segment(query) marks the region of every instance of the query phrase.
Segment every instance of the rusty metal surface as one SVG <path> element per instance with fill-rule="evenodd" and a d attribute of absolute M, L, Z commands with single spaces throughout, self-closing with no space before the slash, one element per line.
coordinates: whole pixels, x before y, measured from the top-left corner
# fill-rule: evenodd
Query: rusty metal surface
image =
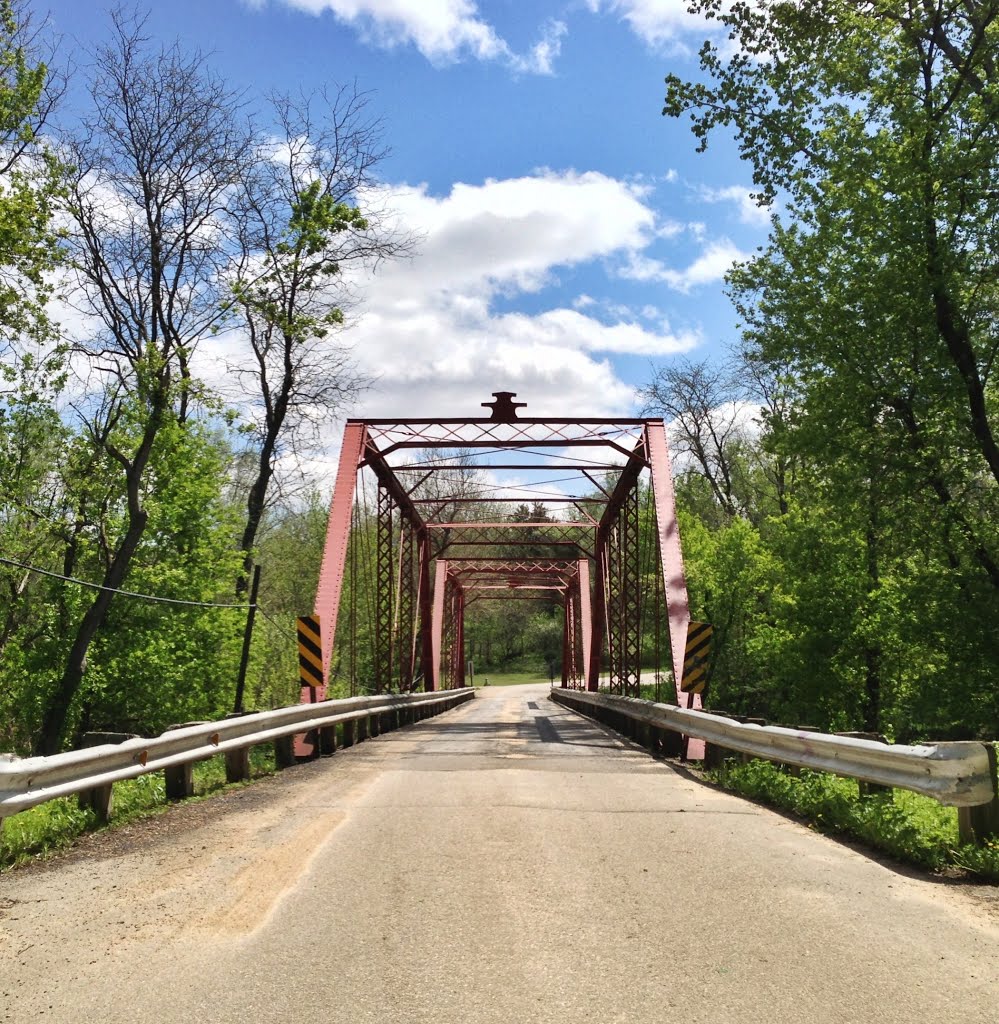
<path fill-rule="evenodd" d="M 365 445 L 366 433 L 363 423 L 352 422 L 347 424 L 341 446 L 337 475 L 335 480 L 314 608 L 315 613 L 326 626 L 322 636 L 323 670 L 328 678 L 336 632 L 337 619 L 345 572 L 358 464 Z"/>

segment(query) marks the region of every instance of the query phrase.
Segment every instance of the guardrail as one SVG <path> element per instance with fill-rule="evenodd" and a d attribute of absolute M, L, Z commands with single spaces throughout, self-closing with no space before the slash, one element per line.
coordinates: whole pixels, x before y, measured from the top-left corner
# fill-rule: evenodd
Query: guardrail
<path fill-rule="evenodd" d="M 361 697 L 299 705 L 176 727 L 155 738 L 134 737 L 117 744 L 103 744 L 45 757 L 19 758 L 11 754 L 0 754 L 0 820 L 55 798 L 86 793 L 88 801 L 105 819 L 109 810 L 113 783 L 161 770 L 166 773 L 168 797 L 177 798 L 193 794 L 192 764 L 221 753 L 227 756 L 227 776 L 231 782 L 248 777 L 249 747 L 274 741 L 278 768 L 294 763 L 292 737 L 305 731 L 318 730 L 317 752 L 332 753 L 336 748 L 335 727 L 342 722 L 342 742 L 346 746 L 380 732 L 445 711 L 475 696 L 473 688 L 435 692 Z"/>
<path fill-rule="evenodd" d="M 558 688 L 552 688 L 551 699 L 614 726 L 627 722 L 704 740 L 709 744 L 771 761 L 836 774 L 881 786 L 911 790 L 958 809 L 962 836 L 970 841 L 999 833 L 999 798 L 997 794 L 995 746 L 971 741 L 906 746 L 780 727 L 743 723 L 728 718 L 627 697 Z M 643 745 L 664 746 L 660 736 Z"/>

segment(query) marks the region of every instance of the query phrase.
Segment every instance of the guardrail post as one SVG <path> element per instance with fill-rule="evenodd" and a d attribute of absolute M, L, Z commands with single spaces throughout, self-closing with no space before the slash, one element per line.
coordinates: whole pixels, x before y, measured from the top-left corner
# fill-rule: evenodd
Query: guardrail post
<path fill-rule="evenodd" d="M 781 765 L 784 771 L 793 777 L 801 778 L 802 769 L 796 765 Z M 798 732 L 820 733 L 822 731 L 817 727 L 803 725 L 799 725 L 795 727 Z"/>
<path fill-rule="evenodd" d="M 168 800 L 179 800 L 188 798 L 194 795 L 193 762 L 169 767 L 164 769 L 165 795 Z M 180 723 L 170 726 L 164 731 L 168 732 L 194 725 L 210 724 L 204 721 L 193 721 L 195 722 Z"/>
<path fill-rule="evenodd" d="M 297 763 L 294 753 L 294 737 L 290 735 L 280 737 L 274 740 L 275 765 L 278 770 L 282 770 L 291 767 Z"/>
<path fill-rule="evenodd" d="M 98 824 L 105 824 L 110 820 L 113 804 L 113 784 L 108 784 L 83 791 L 78 796 L 78 802 L 81 809 L 93 811 Z M 135 734 L 119 733 L 93 732 L 84 734 L 82 738 L 82 744 L 84 748 L 107 744 L 118 744 L 130 739 L 135 738 Z"/>
<path fill-rule="evenodd" d="M 367 739 L 369 730 L 368 721 L 368 717 L 364 717 L 355 720 L 355 743 L 360 743 Z"/>
<path fill-rule="evenodd" d="M 243 747 L 238 749 L 228 750 L 224 753 L 226 778 L 227 783 L 234 783 L 248 781 L 250 777 L 250 747 Z"/>
<path fill-rule="evenodd" d="M 224 755 L 226 778 L 227 783 L 234 783 L 248 781 L 250 777 L 250 747 L 244 747 L 233 750 L 227 750 Z M 233 712 L 226 716 L 226 720 L 243 717 L 246 712 Z"/>
<path fill-rule="evenodd" d="M 999 836 L 999 774 L 997 774 L 997 749 L 993 742 L 985 745 L 988 756 L 993 788 L 993 798 L 989 803 L 976 806 L 958 808 L 958 822 L 960 843 L 967 844 L 984 845 L 987 840 Z"/>
<path fill-rule="evenodd" d="M 380 733 L 381 715 L 378 713 L 371 713 L 368 717 L 368 733 L 370 738 L 377 738 Z"/>
<path fill-rule="evenodd" d="M 165 768 L 164 772 L 166 795 L 167 800 L 179 800 L 194 796 L 193 764 L 189 763 Z"/>
<path fill-rule="evenodd" d="M 319 750 L 321 756 L 331 756 L 336 753 L 337 746 L 335 725 L 331 725 L 318 728 Z"/>
<path fill-rule="evenodd" d="M 866 799 L 876 797 L 886 797 L 890 800 L 894 800 L 894 792 L 891 787 L 867 782 L 863 780 L 858 780 L 858 794 L 861 799 Z M 835 735 L 852 738 L 871 740 L 887 744 L 888 740 L 884 735 L 871 731 L 847 731 L 835 733 Z"/>
<path fill-rule="evenodd" d="M 347 720 L 342 723 L 342 745 L 345 749 L 355 744 L 355 731 L 356 733 L 355 720 Z"/>
<path fill-rule="evenodd" d="M 744 724 L 766 727 L 767 723 L 766 719 L 738 716 L 737 720 Z M 747 764 L 756 759 L 756 755 L 743 753 L 741 756 L 742 763 Z"/>

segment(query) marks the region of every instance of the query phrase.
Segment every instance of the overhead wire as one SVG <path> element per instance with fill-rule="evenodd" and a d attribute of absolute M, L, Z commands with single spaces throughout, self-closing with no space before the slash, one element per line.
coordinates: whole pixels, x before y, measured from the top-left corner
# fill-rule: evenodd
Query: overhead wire
<path fill-rule="evenodd" d="M 70 582 L 83 587 L 156 603 L 195 607 L 236 609 L 244 611 L 257 606 L 250 603 L 241 604 L 199 601 L 164 597 L 140 593 L 104 585 L 57 573 L 15 560 L 0 556 L 0 563 L 63 581 Z"/>

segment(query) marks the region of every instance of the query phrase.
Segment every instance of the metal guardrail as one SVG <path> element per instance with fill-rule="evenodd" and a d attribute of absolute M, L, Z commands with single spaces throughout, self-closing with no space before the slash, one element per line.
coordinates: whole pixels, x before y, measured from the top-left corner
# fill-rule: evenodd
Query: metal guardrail
<path fill-rule="evenodd" d="M 724 748 L 768 760 L 853 778 L 878 785 L 910 790 L 932 798 L 945 805 L 966 808 L 993 803 L 997 798 L 994 768 L 987 744 L 969 741 L 906 746 L 785 728 L 741 723 L 728 718 L 632 698 L 553 687 L 551 698 L 569 707 L 599 718 L 614 714 L 643 724 L 704 740 Z"/>
<path fill-rule="evenodd" d="M 54 798 L 98 790 L 119 781 L 162 770 L 176 769 L 219 754 L 243 750 L 258 744 L 281 740 L 294 734 L 367 719 L 393 712 L 438 713 L 473 697 L 474 690 L 469 688 L 436 692 L 360 697 L 298 705 L 172 729 L 155 738 L 131 738 L 119 744 L 105 744 L 44 757 L 19 758 L 11 754 L 0 754 L 0 820 Z"/>

